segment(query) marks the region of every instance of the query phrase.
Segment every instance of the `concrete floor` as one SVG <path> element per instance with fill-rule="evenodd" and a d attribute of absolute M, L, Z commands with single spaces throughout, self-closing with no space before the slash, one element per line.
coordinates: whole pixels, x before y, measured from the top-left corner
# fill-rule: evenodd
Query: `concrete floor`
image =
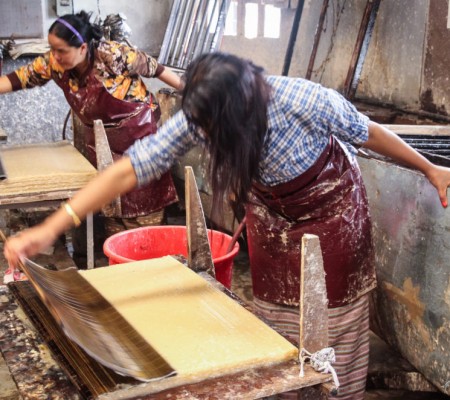
<path fill-rule="evenodd" d="M 398 400 L 444 400 L 450 397 L 436 392 L 413 392 L 403 388 L 395 390 L 386 388 L 386 384 L 391 385 L 393 380 L 398 383 L 398 379 L 393 379 L 392 365 L 401 365 L 403 369 L 406 361 L 402 359 L 374 334 L 371 340 L 371 369 L 368 379 L 368 390 L 364 400 L 379 400 L 383 399 Z M 251 303 L 252 299 L 252 291 L 248 258 L 245 243 L 241 242 L 241 250 L 234 260 L 232 290 L 244 301 Z M 14 233 L 28 225 L 32 225 L 41 220 L 47 215 L 48 211 L 26 212 L 19 212 L 13 211 L 6 219 L 4 213 L 0 219 L 0 227 L 9 235 Z M 15 400 L 20 398 L 3 357 L 0 357 L 0 400 Z M 53 264 L 59 267 L 66 267 L 74 264 L 68 256 L 67 250 L 62 241 L 56 243 L 51 255 L 40 255 L 36 261 L 42 264 Z M 176 207 L 172 207 L 168 217 L 167 223 L 171 225 L 185 225 L 184 212 Z M 1 277 L 6 269 L 6 264 L 2 254 L 3 247 L 0 243 L 0 271 Z M 98 265 L 106 265 L 107 259 L 100 256 Z M 394 374 L 397 378 L 406 372 L 397 370 Z"/>

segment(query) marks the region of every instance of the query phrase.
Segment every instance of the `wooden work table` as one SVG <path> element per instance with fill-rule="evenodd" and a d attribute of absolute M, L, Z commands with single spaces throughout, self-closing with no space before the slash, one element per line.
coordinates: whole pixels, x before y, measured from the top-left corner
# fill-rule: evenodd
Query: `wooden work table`
<path fill-rule="evenodd" d="M 0 146 L 0 156 L 7 175 L 6 179 L 0 180 L 0 209 L 36 208 L 45 207 L 58 207 L 63 200 L 71 198 L 77 190 L 84 186 L 98 172 L 68 141 L 61 141 L 52 143 L 18 146 Z M 87 216 L 88 268 L 93 268 L 93 231 L 92 214 Z M 34 184 L 30 186 L 30 182 L 34 180 Z M 16 159 L 20 157 L 20 163 Z"/>
<path fill-rule="evenodd" d="M 12 294 L 13 287 L 0 286 L 0 348 L 20 393 L 28 399 L 47 399 L 50 392 L 53 398 L 60 398 L 65 400 L 91 398 L 106 400 L 121 399 L 214 399 L 258 399 L 291 390 L 319 385 L 331 381 L 331 375 L 315 372 L 309 365 L 305 365 L 305 377 L 299 377 L 299 364 L 295 361 L 254 369 L 213 378 L 190 384 L 184 384 L 166 389 L 167 383 L 163 380 L 147 383 L 141 383 L 133 380 L 119 384 L 112 388 L 105 377 L 103 393 L 92 394 L 80 378 L 80 369 L 85 372 L 92 368 L 98 368 L 92 364 L 85 368 L 75 365 L 71 368 L 55 345 L 54 329 L 49 327 L 49 321 L 40 321 L 48 330 L 37 329 L 23 311 L 26 307 L 19 307 L 16 296 Z M 12 285 L 25 285 L 29 282 L 17 282 Z"/>

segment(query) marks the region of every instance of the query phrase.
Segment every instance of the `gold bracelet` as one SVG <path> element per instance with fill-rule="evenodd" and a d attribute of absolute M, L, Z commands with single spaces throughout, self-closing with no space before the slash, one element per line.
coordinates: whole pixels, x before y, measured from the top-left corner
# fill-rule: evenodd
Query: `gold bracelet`
<path fill-rule="evenodd" d="M 67 213 L 72 219 L 75 226 L 76 227 L 80 226 L 81 225 L 81 221 L 80 219 L 71 206 L 66 202 L 65 201 L 62 205 Z"/>

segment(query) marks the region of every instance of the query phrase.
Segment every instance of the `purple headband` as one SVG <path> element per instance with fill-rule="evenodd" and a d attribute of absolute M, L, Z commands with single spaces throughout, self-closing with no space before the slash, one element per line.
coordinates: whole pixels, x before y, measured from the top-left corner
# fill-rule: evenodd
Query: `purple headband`
<path fill-rule="evenodd" d="M 55 21 L 61 23 L 64 25 L 74 33 L 80 41 L 82 43 L 86 42 L 85 41 L 78 31 L 70 24 L 68 22 L 61 18 L 59 18 Z"/>

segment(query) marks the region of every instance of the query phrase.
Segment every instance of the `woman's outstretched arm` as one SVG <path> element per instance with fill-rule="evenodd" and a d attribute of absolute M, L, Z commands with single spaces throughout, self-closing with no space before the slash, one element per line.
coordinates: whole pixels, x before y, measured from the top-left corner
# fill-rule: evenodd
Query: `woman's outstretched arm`
<path fill-rule="evenodd" d="M 137 182 L 136 176 L 129 157 L 124 157 L 115 163 L 94 178 L 70 200 L 68 209 L 62 207 L 52 214 L 44 221 L 40 224 L 36 226 L 21 232 L 16 236 L 10 238 L 5 245 L 4 254 L 9 263 L 13 267 L 17 267 L 21 258 L 33 256 L 53 244 L 56 239 L 64 232 L 76 223 L 77 218 L 84 219 L 88 213 L 100 210 L 102 206 L 111 202 L 118 196 L 131 190 L 136 186 Z"/>
<path fill-rule="evenodd" d="M 372 121 L 369 124 L 369 138 L 362 146 L 382 155 L 389 157 L 405 165 L 416 169 L 424 173 L 431 183 L 437 189 L 441 202 L 444 207 L 448 206 L 447 193 L 447 189 L 450 184 L 450 169 L 433 164 L 410 146 L 398 136 L 386 128 Z"/>

